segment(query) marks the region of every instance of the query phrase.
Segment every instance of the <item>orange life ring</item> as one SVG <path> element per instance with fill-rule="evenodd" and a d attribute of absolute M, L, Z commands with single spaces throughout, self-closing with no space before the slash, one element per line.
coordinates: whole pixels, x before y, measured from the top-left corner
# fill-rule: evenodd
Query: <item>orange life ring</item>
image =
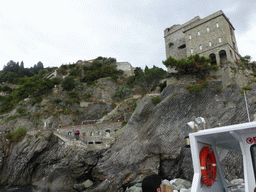
<path fill-rule="evenodd" d="M 212 186 L 215 181 L 217 173 L 216 159 L 214 153 L 211 148 L 207 147 L 205 147 L 201 150 L 200 154 L 200 158 L 201 174 L 202 182 L 208 187 Z"/>

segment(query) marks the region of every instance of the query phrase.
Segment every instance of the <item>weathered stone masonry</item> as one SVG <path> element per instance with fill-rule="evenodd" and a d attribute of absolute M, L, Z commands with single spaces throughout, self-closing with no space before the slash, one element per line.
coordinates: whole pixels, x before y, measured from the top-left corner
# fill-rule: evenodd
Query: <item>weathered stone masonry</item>
<path fill-rule="evenodd" d="M 114 122 L 116 123 L 110 122 L 106 122 L 108 123 L 89 124 L 77 125 L 61 127 L 57 129 L 56 133 L 62 137 L 70 141 L 75 140 L 74 130 L 79 130 L 80 132 L 79 139 L 84 145 L 87 149 L 101 149 L 110 147 L 110 144 L 114 142 L 115 138 L 111 137 L 111 133 L 117 132 L 122 126 L 122 122 Z M 64 143 L 65 142 L 60 140 L 60 144 L 66 144 Z"/>
<path fill-rule="evenodd" d="M 240 59 L 240 55 L 239 55 L 234 32 L 235 29 L 229 20 L 222 11 L 219 11 L 202 19 L 198 16 L 187 22 L 181 25 L 173 25 L 172 27 L 165 29 L 164 33 L 166 52 L 167 59 L 170 56 L 177 59 L 186 58 L 197 53 L 203 56 L 207 57 L 211 57 L 213 66 L 215 64 L 219 65 L 226 61 L 234 62 Z"/>

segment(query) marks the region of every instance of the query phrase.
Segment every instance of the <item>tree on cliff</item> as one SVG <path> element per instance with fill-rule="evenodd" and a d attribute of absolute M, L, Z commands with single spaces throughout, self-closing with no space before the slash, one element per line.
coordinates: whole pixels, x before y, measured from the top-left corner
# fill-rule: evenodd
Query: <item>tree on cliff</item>
<path fill-rule="evenodd" d="M 157 85 L 161 79 L 165 78 L 167 76 L 167 72 L 161 68 L 154 66 L 151 69 L 146 66 L 144 72 L 140 67 L 136 67 L 134 71 L 135 76 L 130 77 L 128 80 L 129 81 L 128 84 L 132 84 L 133 83 L 141 86 L 146 89 L 147 89 L 148 92 L 152 91 L 153 87 L 157 86 Z"/>
<path fill-rule="evenodd" d="M 176 70 L 180 73 L 186 74 L 201 73 L 205 74 L 206 73 L 210 70 L 216 70 L 219 68 L 215 65 L 211 65 L 211 59 L 203 56 L 198 55 L 200 54 L 196 54 L 188 57 L 187 60 L 183 58 L 179 60 L 174 59 L 176 58 L 170 57 L 167 60 L 163 61 L 163 64 L 167 67 L 175 68 L 175 70 Z"/>

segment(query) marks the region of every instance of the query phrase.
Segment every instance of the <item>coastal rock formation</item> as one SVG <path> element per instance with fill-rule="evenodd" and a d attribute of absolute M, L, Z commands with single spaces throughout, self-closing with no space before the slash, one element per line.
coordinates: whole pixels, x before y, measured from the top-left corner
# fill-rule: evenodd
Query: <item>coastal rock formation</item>
<path fill-rule="evenodd" d="M 1 171 L 0 178 L 0 185 L 34 185 L 38 191 L 73 191 L 73 184 L 81 180 L 83 181 L 90 177 L 90 172 L 93 166 L 97 164 L 100 153 L 98 152 L 86 152 L 77 148 L 64 147 L 58 144 L 58 138 L 48 131 L 42 132 L 28 133 L 24 140 L 20 143 L 12 147 L 12 149 L 4 161 L 4 165 Z"/>
<path fill-rule="evenodd" d="M 141 182 L 144 177 L 152 173 L 159 173 L 163 179 L 171 180 L 175 178 L 180 178 L 191 181 L 193 176 L 193 171 L 190 150 L 184 147 L 183 139 L 192 130 L 185 124 L 199 116 L 206 118 L 206 128 L 228 125 L 247 122 L 247 115 L 245 107 L 244 98 L 240 91 L 242 87 L 236 86 L 232 86 L 220 90 L 221 82 L 210 82 L 209 87 L 202 89 L 201 93 L 189 93 L 186 87 L 182 85 L 170 85 L 163 90 L 159 97 L 161 102 L 155 105 L 152 101 L 153 96 L 147 95 L 141 100 L 125 128 L 123 133 L 118 137 L 116 142 L 109 149 L 97 151 L 86 151 L 75 146 L 71 147 L 64 147 L 58 143 L 58 138 L 48 131 L 40 132 L 37 131 L 29 132 L 23 141 L 14 146 L 10 146 L 9 152 L 3 159 L 3 165 L 0 174 L 0 185 L 34 185 L 38 191 L 73 191 L 74 184 L 82 183 L 88 179 L 94 182 L 92 186 L 84 191 L 102 191 L 106 192 L 123 191 L 128 187 L 131 187 Z M 241 164 L 241 158 L 236 154 L 222 150 L 223 151 L 219 151 L 225 172 L 225 177 L 230 180 L 243 177 L 242 167 L 237 167 L 237 164 Z M 256 83 L 251 83 L 253 90 L 247 91 L 247 98 L 251 120 L 253 120 L 256 109 Z"/>
<path fill-rule="evenodd" d="M 199 93 L 189 93 L 184 86 L 169 86 L 161 93 L 160 97 L 162 101 L 155 106 L 150 97 L 144 97 L 133 114 L 126 127 L 126 131 L 113 146 L 112 148 L 105 152 L 92 172 L 94 181 L 101 182 L 91 191 L 122 191 L 123 189 L 141 181 L 147 175 L 154 172 L 161 174 L 163 178 L 169 179 L 180 178 L 192 180 L 193 175 L 192 162 L 190 156 L 190 151 L 184 148 L 183 139 L 191 130 L 185 124 L 199 116 L 205 116 L 207 122 L 206 126 L 207 128 L 246 122 L 247 118 L 243 95 L 240 92 L 241 87 L 235 86 L 219 91 L 220 82 L 212 82 L 208 88 L 204 89 Z M 242 167 L 237 168 L 235 164 L 241 164 L 241 158 L 234 158 L 230 161 L 231 152 L 220 151 L 221 156 L 223 156 L 223 162 L 225 162 L 225 170 L 234 170 L 232 173 L 225 171 L 225 176 L 231 179 L 237 176 L 242 176 L 242 171 L 236 171 Z M 254 91 L 250 91 L 247 96 L 250 108 L 251 119 L 253 119 L 253 113 L 255 113 L 255 107 L 256 95 Z"/>

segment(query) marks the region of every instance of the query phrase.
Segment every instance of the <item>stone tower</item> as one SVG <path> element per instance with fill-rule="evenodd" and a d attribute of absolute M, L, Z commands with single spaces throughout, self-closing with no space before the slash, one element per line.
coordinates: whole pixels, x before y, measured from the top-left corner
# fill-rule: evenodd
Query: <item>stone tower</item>
<path fill-rule="evenodd" d="M 186 58 L 197 53 L 202 56 L 209 57 L 212 59 L 211 65 L 219 65 L 227 61 L 234 62 L 240 59 L 240 55 L 239 55 L 234 32 L 235 29 L 229 20 L 223 12 L 224 11 L 219 11 L 202 19 L 198 16 L 187 22 L 182 25 L 178 24 L 164 30 L 165 45 L 166 49 L 166 54 L 167 58 L 170 56 L 176 59 Z"/>

